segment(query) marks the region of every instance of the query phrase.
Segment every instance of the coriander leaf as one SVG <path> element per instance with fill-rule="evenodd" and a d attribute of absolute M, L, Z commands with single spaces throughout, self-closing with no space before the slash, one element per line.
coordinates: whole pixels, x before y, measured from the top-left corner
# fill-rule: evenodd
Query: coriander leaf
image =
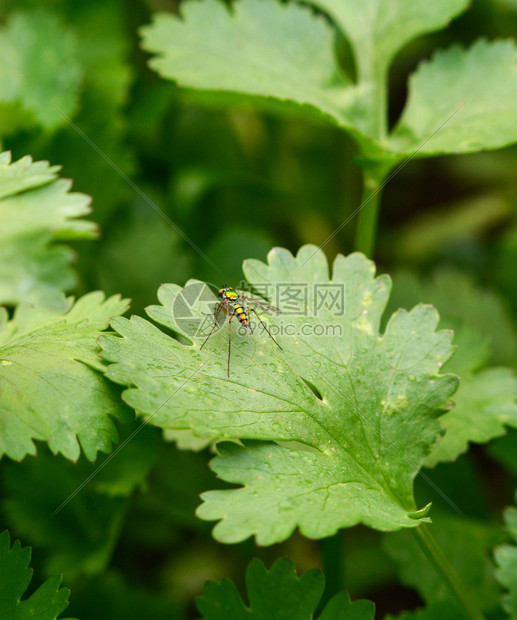
<path fill-rule="evenodd" d="M 350 40 L 354 49 L 360 77 L 371 77 L 371 66 L 379 66 L 382 72 L 386 71 L 396 53 L 417 36 L 440 29 L 447 25 L 451 19 L 468 7 L 468 0 L 439 0 L 431 3 L 426 0 L 375 0 L 367 2 L 363 0 L 311 0 L 311 3 L 329 14 Z"/>
<path fill-rule="evenodd" d="M 447 369 L 457 373 L 463 378 L 454 397 L 455 407 L 439 420 L 447 431 L 425 460 L 425 466 L 433 467 L 439 462 L 452 461 L 467 450 L 469 442 L 484 443 L 505 433 L 505 425 L 517 426 L 517 379 L 510 368 L 481 369 L 489 363 L 511 362 L 515 356 L 516 342 L 515 330 L 510 317 L 500 298 L 476 284 L 465 274 L 455 271 L 439 271 L 423 282 L 410 273 L 402 273 L 394 277 L 394 292 L 390 300 L 390 308 L 412 305 L 417 299 L 433 303 L 440 310 L 440 327 L 453 329 L 458 348 L 454 356 L 447 364 Z"/>
<path fill-rule="evenodd" d="M 510 313 L 499 295 L 474 281 L 469 275 L 460 271 L 442 269 L 425 278 L 418 278 L 410 272 L 401 272 L 393 275 L 394 286 L 388 305 L 389 312 L 401 307 L 410 307 L 419 302 L 431 303 L 440 311 L 440 328 L 454 330 L 454 339 L 457 349 L 452 358 L 447 364 L 447 369 L 462 376 L 480 369 L 487 365 L 512 365 L 517 353 L 517 337 Z"/>
<path fill-rule="evenodd" d="M 116 295 L 106 300 L 100 291 L 83 296 L 73 304 L 69 299 L 64 312 L 25 305 L 18 306 L 12 320 L 8 321 L 6 311 L 0 308 L 0 424 L 2 431 L 0 438 L 0 456 L 6 454 L 13 459 L 21 460 L 28 454 L 36 454 L 36 449 L 33 440 L 45 440 L 54 453 L 62 453 L 67 459 L 78 460 L 81 446 L 87 458 L 93 462 L 98 451 L 109 452 L 118 435 L 110 416 L 128 420 L 129 413 L 120 401 L 117 393 L 98 371 L 104 368 L 98 356 L 96 339 L 107 326 L 110 318 L 127 310 L 127 302 Z"/>
<path fill-rule="evenodd" d="M 311 569 L 298 578 L 293 562 L 287 558 L 279 558 L 268 571 L 260 560 L 254 559 L 248 566 L 246 572 L 246 584 L 250 605 L 245 604 L 232 581 L 226 578 L 219 583 L 211 581 L 206 583 L 202 597 L 197 600 L 197 606 L 204 620 L 225 620 L 229 618 L 240 620 L 252 619 L 257 620 L 309 620 L 316 617 L 320 620 L 374 620 L 374 605 L 370 601 L 362 600 L 352 603 L 348 594 L 342 591 L 333 597 L 318 616 L 313 615 L 323 595 L 325 580 L 323 573 L 316 569 Z"/>
<path fill-rule="evenodd" d="M 512 620 L 517 619 L 517 508 L 513 507 L 506 508 L 504 515 L 506 526 L 512 540 L 512 544 L 504 544 L 496 548 L 494 552 L 494 556 L 497 567 L 496 573 L 496 577 L 500 584 L 508 591 L 502 598 L 502 605 L 504 609 L 509 615 Z"/>
<path fill-rule="evenodd" d="M 68 605 L 69 590 L 60 587 L 62 579 L 61 575 L 47 579 L 28 599 L 20 600 L 31 582 L 33 571 L 29 566 L 31 555 L 31 547 L 21 547 L 20 542 L 15 540 L 11 548 L 9 532 L 5 531 L 0 534 L 0 617 L 11 620 L 29 620 L 35 618 L 39 620 L 55 620 L 65 610 Z"/>
<path fill-rule="evenodd" d="M 410 80 L 408 102 L 390 141 L 391 148 L 399 153 L 413 154 L 417 149 L 420 156 L 436 155 L 442 153 L 465 153 L 500 148 L 517 141 L 517 126 L 514 120 L 517 113 L 517 48 L 512 41 L 489 42 L 480 40 L 466 50 L 456 46 L 436 53 L 431 60 L 420 65 Z"/>
<path fill-rule="evenodd" d="M 433 467 L 440 462 L 455 460 L 459 455 L 467 451 L 469 442 L 485 443 L 494 438 L 505 434 L 505 425 L 517 426 L 517 380 L 511 368 L 489 368 L 463 379 L 455 396 L 455 407 L 441 418 L 441 422 L 446 429 L 446 433 L 424 462 L 427 467 Z"/>
<path fill-rule="evenodd" d="M 10 152 L 5 152 L 0 155 L 0 303 L 13 305 L 24 301 L 37 304 L 61 305 L 61 292 L 75 286 L 75 276 L 69 266 L 73 254 L 70 248 L 52 242 L 64 239 L 94 238 L 96 234 L 96 224 L 78 218 L 90 212 L 90 198 L 82 193 L 70 193 L 71 181 L 56 178 L 59 167 L 50 165 L 46 162 L 34 162 L 27 156 L 11 164 Z"/>
<path fill-rule="evenodd" d="M 187 429 L 180 430 L 176 429 L 164 429 L 163 434 L 164 440 L 176 442 L 178 449 L 183 450 L 191 450 L 195 452 L 201 451 L 213 444 L 212 440 L 196 436 L 193 432 Z"/>
<path fill-rule="evenodd" d="M 8 61 L 2 63 L 0 71 L 0 105 L 2 103 L 4 120 L 0 124 L 0 134 L 10 133 L 15 129 L 36 124 L 48 129 L 67 123 L 61 114 L 72 115 L 76 107 L 82 74 L 77 58 L 77 43 L 75 35 L 63 26 L 53 14 L 46 10 L 13 13 L 4 28 L 0 32 L 0 56 Z"/>
<path fill-rule="evenodd" d="M 154 15 L 153 24 L 142 29 L 144 49 L 155 54 L 149 65 L 163 77 L 175 80 L 182 87 L 256 96 L 268 103 L 271 99 L 300 106 L 355 132 L 359 140 L 364 140 L 373 146 L 373 142 L 359 133 L 362 116 L 353 110 L 360 107 L 364 95 L 337 66 L 333 49 L 334 31 L 323 17 L 315 15 L 309 8 L 293 3 L 283 4 L 270 0 L 240 0 L 233 5 L 231 10 L 218 0 L 206 0 L 202 2 L 185 2 L 181 8 L 181 19 L 171 14 L 159 13 Z"/>
<path fill-rule="evenodd" d="M 414 477 L 441 430 L 437 418 L 447 406 L 458 382 L 455 376 L 437 374 L 452 352 L 450 332 L 435 332 L 438 316 L 431 306 L 418 306 L 410 312 L 400 311 L 393 315 L 383 335 L 378 328 L 391 286 L 387 276 L 375 277 L 375 265 L 359 253 L 335 259 L 331 281 L 324 253 L 313 246 L 304 246 L 296 258 L 280 247 L 269 253 L 269 265 L 247 260 L 244 270 L 251 285 L 258 289 L 270 286 L 270 300 L 280 306 L 273 292 L 296 288 L 307 293 L 304 315 L 292 313 L 284 303 L 283 313 L 264 318 L 277 335 L 283 351 L 255 324 L 255 333 L 242 337 L 234 329 L 230 379 L 227 375 L 228 329 L 226 324 L 200 348 L 206 336 L 195 334 L 213 309 L 214 296 L 188 295 L 204 285 L 193 280 L 184 288 L 166 284 L 159 289 L 160 306 L 149 307 L 148 314 L 160 324 L 192 342 L 191 346 L 181 343 L 138 316 L 111 322 L 117 334 L 100 337 L 104 360 L 110 363 L 105 375 L 126 387 L 124 400 L 151 423 L 162 428 L 189 429 L 198 437 L 263 440 L 283 444 L 253 443 L 247 447 L 223 446 L 212 467 L 227 481 L 245 484 L 241 489 L 209 492 L 197 514 L 207 520 L 223 519 L 215 529 L 216 538 L 231 543 L 255 535 L 259 544 L 271 544 L 287 538 L 297 526 L 309 537 L 326 537 L 338 529 L 361 522 L 381 530 L 418 526 L 426 511 L 416 511 L 412 490 Z M 336 308 L 321 303 L 321 292 L 338 293 Z"/>

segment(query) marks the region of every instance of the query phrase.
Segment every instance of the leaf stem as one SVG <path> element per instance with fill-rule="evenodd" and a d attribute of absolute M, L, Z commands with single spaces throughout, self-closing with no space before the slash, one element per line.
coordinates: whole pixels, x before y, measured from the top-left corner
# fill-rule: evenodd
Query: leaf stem
<path fill-rule="evenodd" d="M 391 164 L 382 163 L 365 160 L 360 164 L 363 169 L 363 195 L 357 223 L 355 239 L 355 249 L 372 258 L 374 250 L 376 238 L 378 215 L 380 204 L 382 184 L 389 171 Z M 370 115 L 369 134 L 379 143 L 384 143 L 388 130 L 387 99 L 387 68 L 385 64 L 385 59 L 377 57 L 371 48 L 369 54 L 362 55 L 358 58 L 359 82 L 366 92 L 370 92 L 371 96 L 369 111 Z"/>
<path fill-rule="evenodd" d="M 465 612 L 467 617 L 473 620 L 484 620 L 484 616 L 481 612 L 469 597 L 461 580 L 453 567 L 446 558 L 429 529 L 425 524 L 411 529 L 422 551 L 449 590 L 458 601 Z"/>
<path fill-rule="evenodd" d="M 378 215 L 382 190 L 382 184 L 388 171 L 387 166 L 373 166 L 367 164 L 364 168 L 364 185 L 361 206 L 361 210 L 359 211 L 355 236 L 355 249 L 363 253 L 370 258 L 373 256 L 376 238 Z"/>

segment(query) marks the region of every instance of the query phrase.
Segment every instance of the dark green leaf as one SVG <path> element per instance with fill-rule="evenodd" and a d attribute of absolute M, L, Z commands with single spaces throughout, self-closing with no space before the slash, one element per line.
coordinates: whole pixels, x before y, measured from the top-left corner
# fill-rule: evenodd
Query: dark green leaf
<path fill-rule="evenodd" d="M 287 558 L 281 558 L 276 561 L 268 572 L 260 560 L 256 559 L 249 564 L 246 571 L 246 583 L 249 600 L 249 605 L 245 605 L 231 579 L 224 579 L 219 583 L 210 581 L 205 586 L 203 597 L 197 600 L 197 606 L 204 620 L 225 620 L 229 618 L 237 620 L 308 620 L 315 618 L 314 613 L 319 603 L 324 590 L 325 580 L 324 574 L 315 569 L 309 570 L 298 578 L 293 562 Z M 374 605 L 369 601 L 363 600 L 352 603 L 348 593 L 342 592 L 334 596 L 327 604 L 321 614 L 317 616 L 318 620 L 374 620 Z"/>
<path fill-rule="evenodd" d="M 494 554 L 497 567 L 496 576 L 499 582 L 508 592 L 502 596 L 502 604 L 509 617 L 513 620 L 517 619 L 517 508 L 511 507 L 505 511 L 505 523 L 512 540 L 512 544 L 505 544 L 496 548 Z"/>
<path fill-rule="evenodd" d="M 20 601 L 31 581 L 33 572 L 29 566 L 31 555 L 31 550 L 28 546 L 22 548 L 19 541 L 15 541 L 11 548 L 9 532 L 5 531 L 0 535 L 0 617 L 6 620 L 55 620 L 68 606 L 69 589 L 59 587 L 63 578 L 59 576 L 49 578 L 28 598 Z"/>

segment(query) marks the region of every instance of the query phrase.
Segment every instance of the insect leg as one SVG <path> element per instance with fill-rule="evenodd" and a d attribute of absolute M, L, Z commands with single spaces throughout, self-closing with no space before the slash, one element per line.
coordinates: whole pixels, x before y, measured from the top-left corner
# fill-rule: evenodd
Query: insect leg
<path fill-rule="evenodd" d="M 228 357 L 228 379 L 230 376 L 230 368 L 231 348 L 231 324 L 232 320 L 235 315 L 233 312 L 230 316 L 229 321 L 229 336 Z"/>
<path fill-rule="evenodd" d="M 200 348 L 200 350 L 204 347 L 209 338 L 211 337 L 215 330 L 218 324 L 217 320 L 219 312 L 222 306 L 222 304 L 221 303 L 217 303 L 214 310 L 214 324 L 210 332 Z"/>
<path fill-rule="evenodd" d="M 261 319 L 255 309 L 251 308 L 247 311 L 249 312 L 253 312 L 257 317 L 262 326 L 276 345 L 282 350 L 284 350 L 282 348 L 270 332 L 263 321 Z"/>

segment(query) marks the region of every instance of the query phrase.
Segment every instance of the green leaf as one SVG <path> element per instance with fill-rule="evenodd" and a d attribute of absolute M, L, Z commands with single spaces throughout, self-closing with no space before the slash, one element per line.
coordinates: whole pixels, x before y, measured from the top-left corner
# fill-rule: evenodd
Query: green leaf
<path fill-rule="evenodd" d="M 460 374 L 462 378 L 459 389 L 454 397 L 455 407 L 441 418 L 441 422 L 447 431 L 424 462 L 427 467 L 434 467 L 438 462 L 452 461 L 467 450 L 469 442 L 484 443 L 505 433 L 505 425 L 517 426 L 517 379 L 510 368 L 494 368 L 479 370 L 490 363 L 511 363 L 515 357 L 516 343 L 515 329 L 503 302 L 495 293 L 475 284 L 471 278 L 460 271 L 438 271 L 430 278 L 420 280 L 410 273 L 401 273 L 394 277 L 394 292 L 390 300 L 390 308 L 407 307 L 419 300 L 434 303 L 440 312 L 440 327 L 453 329 L 458 348 L 454 356 L 447 364 L 447 369 Z"/>
<path fill-rule="evenodd" d="M 204 620 L 225 620 L 229 618 L 240 620 L 252 619 L 257 620 L 309 620 L 316 617 L 320 620 L 373 620 L 375 611 L 374 605 L 370 601 L 362 600 L 352 603 L 348 593 L 340 592 L 333 597 L 318 616 L 313 616 L 324 590 L 325 580 L 323 573 L 316 569 L 311 569 L 298 578 L 293 562 L 287 558 L 279 558 L 268 571 L 260 560 L 256 559 L 249 564 L 246 571 L 246 584 L 249 600 L 249 606 L 244 603 L 232 581 L 226 578 L 219 583 L 211 581 L 206 583 L 203 596 L 197 600 L 197 606 Z"/>
<path fill-rule="evenodd" d="M 34 162 L 27 156 L 12 164 L 10 152 L 0 153 L 0 303 L 15 304 L 22 302 L 42 303 L 62 306 L 60 293 L 75 286 L 75 276 L 69 265 L 74 253 L 68 247 L 51 243 L 57 240 L 91 238 L 96 236 L 96 224 L 78 218 L 90 212 L 90 198 L 84 194 L 70 193 L 71 181 L 56 178 L 59 167 L 50 165 L 46 162 Z"/>
<path fill-rule="evenodd" d="M 269 254 L 269 265 L 247 260 L 244 268 L 251 286 L 286 292 L 297 289 L 307 294 L 302 316 L 289 310 L 289 306 L 272 299 L 284 312 L 266 319 L 278 335 L 281 352 L 264 332 L 244 338 L 235 333 L 232 341 L 231 376 L 227 377 L 228 332 L 226 327 L 211 337 L 200 351 L 204 337 L 191 331 L 202 324 L 215 300 L 211 293 L 202 301 L 198 295 L 182 306 L 192 290 L 203 285 L 192 280 L 185 289 L 167 284 L 158 291 L 162 305 L 147 309 L 153 320 L 193 342 L 191 346 L 179 343 L 140 317 L 113 320 L 112 325 L 119 335 L 100 338 L 104 359 L 111 363 L 106 373 L 111 380 L 130 387 L 124 392 L 124 400 L 152 423 L 163 428 L 190 429 L 197 437 L 257 439 L 247 447 L 222 446 L 212 468 L 226 481 L 244 484 L 244 488 L 206 493 L 198 515 L 207 520 L 223 519 L 214 530 L 219 541 L 236 542 L 254 534 L 260 544 L 270 544 L 286 539 L 298 525 L 305 536 L 319 538 L 360 522 L 381 530 L 418 526 L 424 514 L 415 514 L 412 481 L 440 431 L 437 417 L 447 405 L 458 381 L 454 375 L 438 375 L 439 369 L 452 353 L 450 332 L 434 332 L 439 316 L 431 306 L 418 306 L 410 312 L 400 311 L 392 317 L 383 335 L 379 334 L 379 322 L 389 294 L 390 282 L 386 276 L 375 278 L 375 266 L 360 253 L 336 258 L 331 281 L 324 253 L 313 246 L 304 246 L 295 259 L 287 250 L 275 249 Z M 337 308 L 322 303 L 322 291 L 338 293 Z M 187 309 L 190 319 L 178 312 Z M 308 312 L 317 300 L 319 307 Z"/>
<path fill-rule="evenodd" d="M 435 155 L 442 153 L 465 153 L 500 148 L 517 141 L 517 125 L 514 118 L 517 113 L 517 47 L 510 40 L 493 42 L 477 41 L 468 51 L 456 46 L 436 53 L 430 61 L 422 63 L 410 80 L 408 103 L 390 141 L 391 148 L 397 152 L 412 154 L 418 149 L 418 156 Z"/>
<path fill-rule="evenodd" d="M 308 8 L 293 3 L 283 4 L 270 0 L 239 0 L 230 10 L 218 0 L 205 0 L 201 2 L 186 2 L 181 6 L 182 20 L 172 14 L 160 13 L 153 16 L 153 24 L 142 29 L 144 49 L 157 55 L 150 60 L 150 65 L 163 77 L 175 80 L 182 87 L 249 95 L 269 99 L 300 105 L 348 129 L 356 128 L 359 117 L 353 113 L 354 106 L 358 105 L 361 93 L 337 66 L 333 49 L 334 33 L 332 27 L 320 16 L 315 15 Z"/>
<path fill-rule="evenodd" d="M 440 419 L 447 431 L 425 461 L 426 467 L 433 467 L 440 462 L 452 461 L 467 450 L 469 442 L 485 443 L 494 438 L 505 434 L 505 425 L 517 426 L 517 379 L 510 368 L 490 368 L 462 380 L 455 396 L 455 407 Z"/>
<path fill-rule="evenodd" d="M 68 299 L 65 312 L 22 305 L 18 307 L 12 320 L 8 321 L 6 311 L 0 308 L 0 423 L 3 430 L 0 439 L 0 456 L 6 454 L 17 461 L 29 454 L 36 454 L 36 449 L 33 440 L 45 440 L 54 453 L 61 453 L 68 459 L 77 460 L 81 447 L 88 460 L 95 460 L 97 451 L 110 452 L 118 434 L 110 416 L 128 420 L 129 413 L 120 401 L 117 393 L 98 371 L 104 368 L 98 356 L 96 340 L 111 318 L 127 310 L 127 302 L 115 296 L 105 300 L 101 291 L 83 296 L 74 304 Z"/>
<path fill-rule="evenodd" d="M 496 548 L 494 552 L 495 561 L 497 566 L 496 575 L 498 581 L 508 592 L 502 598 L 502 605 L 504 609 L 509 615 L 511 620 L 517 619 L 517 508 L 511 507 L 506 509 L 504 516 L 507 529 L 512 540 L 512 544 L 505 544 Z"/>
<path fill-rule="evenodd" d="M 165 429 L 163 432 L 163 436 L 166 441 L 172 441 L 176 443 L 179 450 L 190 450 L 197 452 L 205 449 L 213 444 L 213 440 L 196 436 L 190 429 Z"/>
<path fill-rule="evenodd" d="M 382 73 L 386 71 L 397 52 L 417 36 L 445 27 L 451 19 L 468 7 L 468 0 L 440 0 L 433 2 L 422 0 L 409 1 L 405 0 L 377 0 L 373 2 L 366 2 L 359 0 L 311 0 L 310 3 L 325 11 L 336 23 L 346 35 L 353 46 L 360 77 L 366 78 L 371 77 L 368 65 L 380 67 Z"/>
<path fill-rule="evenodd" d="M 383 130 L 379 128 L 379 118 L 385 113 L 380 107 L 388 68 L 395 54 L 416 36 L 443 27 L 467 6 L 467 0 L 442 0 L 432 3 L 421 0 L 414 2 L 380 0 L 374 3 L 342 2 L 335 0 L 314 0 L 310 3 L 327 13 L 349 39 L 354 50 L 359 82 L 355 85 L 336 62 L 333 29 L 320 17 L 296 3 L 281 4 L 270 0 L 240 0 L 232 6 L 231 13 L 222 3 L 212 0 L 201 2 L 189 2 L 182 5 L 182 20 L 170 14 L 156 14 L 153 25 L 142 29 L 144 49 L 156 54 L 149 64 L 163 77 L 175 80 L 182 87 L 234 94 L 258 97 L 271 108 L 271 98 L 280 102 L 303 105 L 309 111 L 317 112 L 352 133 L 362 146 L 364 153 L 372 157 L 386 157 L 386 144 L 381 144 Z"/>
<path fill-rule="evenodd" d="M 21 126 L 28 126 L 36 124 L 48 129 L 67 123 L 61 113 L 70 116 L 75 111 L 82 74 L 77 58 L 77 41 L 73 33 L 65 28 L 52 13 L 40 10 L 14 13 L 0 33 L 0 56 L 9 61 L 3 63 L 0 72 L 0 103 L 7 115 L 0 124 L 0 134 L 9 133 Z"/>
<path fill-rule="evenodd" d="M 499 593 L 490 556 L 493 545 L 500 541 L 501 535 L 499 528 L 462 517 L 438 514 L 433 516 L 432 532 L 445 556 L 449 560 L 475 604 L 488 613 L 497 609 Z M 406 586 L 415 588 L 427 605 L 448 604 L 458 610 L 457 600 L 424 554 L 412 532 L 403 531 L 383 535 L 383 545 L 397 565 L 400 579 Z M 456 617 L 461 617 L 460 611 Z"/>
<path fill-rule="evenodd" d="M 65 573 L 67 580 L 82 575 L 92 575 L 104 571 L 110 560 L 124 521 L 128 505 L 128 498 L 106 492 L 105 480 L 99 482 L 96 476 L 82 488 L 83 483 L 92 475 L 96 467 L 82 459 L 75 465 L 60 457 L 54 457 L 48 450 L 40 449 L 37 458 L 29 457 L 22 463 L 6 463 L 3 469 L 3 483 L 5 490 L 2 507 L 8 523 L 19 535 L 31 537 L 31 543 L 45 554 L 45 572 L 50 575 L 56 572 Z M 119 457 L 127 464 L 123 449 L 114 461 Z M 111 462 L 99 475 L 110 469 Z M 64 506 L 58 513 L 54 514 L 60 506 Z M 111 473 L 111 481 L 115 476 Z M 69 502 L 63 505 L 73 495 Z"/>
<path fill-rule="evenodd" d="M 62 580 L 61 576 L 52 577 L 48 579 L 28 598 L 20 600 L 31 582 L 33 571 L 29 566 L 32 550 L 28 547 L 21 547 L 19 540 L 15 541 L 11 548 L 9 532 L 5 531 L 0 534 L 0 617 L 11 620 L 28 620 L 36 618 L 40 620 L 55 620 L 65 610 L 68 605 L 69 590 L 60 587 Z"/>
<path fill-rule="evenodd" d="M 463 376 L 480 369 L 487 365 L 512 365 L 517 354 L 517 339 L 514 324 L 502 298 L 484 286 L 478 284 L 467 274 L 456 270 L 442 269 L 425 278 L 418 278 L 410 272 L 401 272 L 393 275 L 394 284 L 388 307 L 391 312 L 400 307 L 408 308 L 419 302 L 431 303 L 440 311 L 440 328 L 454 330 L 454 341 L 457 346 L 455 354 L 447 364 L 447 369 Z"/>

